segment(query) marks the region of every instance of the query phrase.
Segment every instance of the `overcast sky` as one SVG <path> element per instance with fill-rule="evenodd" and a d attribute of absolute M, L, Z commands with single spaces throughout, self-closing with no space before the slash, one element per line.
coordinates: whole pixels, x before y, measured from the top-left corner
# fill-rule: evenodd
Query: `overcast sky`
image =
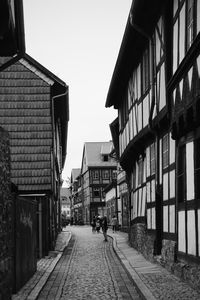
<path fill-rule="evenodd" d="M 70 118 L 68 130 L 67 149 L 67 154 L 64 171 L 62 175 L 63 179 L 70 177 L 72 168 L 81 168 L 82 153 L 84 142 L 101 141 L 107 141 L 111 140 L 109 125 L 117 116 L 117 111 L 112 108 L 105 108 L 106 99 L 110 83 L 122 40 L 132 0 L 24 0 L 24 11 L 26 52 L 41 64 L 52 72 L 66 83 L 69 87 L 69 100 Z"/>

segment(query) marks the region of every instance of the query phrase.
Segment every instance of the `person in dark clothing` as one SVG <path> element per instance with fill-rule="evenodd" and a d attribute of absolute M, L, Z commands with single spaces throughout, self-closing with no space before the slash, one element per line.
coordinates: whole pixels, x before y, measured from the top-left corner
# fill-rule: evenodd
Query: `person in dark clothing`
<path fill-rule="evenodd" d="M 96 222 L 96 232 L 99 233 L 100 232 L 101 222 L 99 217 L 97 217 Z"/>
<path fill-rule="evenodd" d="M 107 218 L 105 215 L 102 220 L 102 225 L 101 223 L 102 229 L 102 230 L 104 237 L 104 241 L 107 241 L 107 231 L 108 229 Z"/>
<path fill-rule="evenodd" d="M 96 219 L 94 215 L 91 225 L 92 227 L 92 232 L 95 233 L 96 231 Z"/>

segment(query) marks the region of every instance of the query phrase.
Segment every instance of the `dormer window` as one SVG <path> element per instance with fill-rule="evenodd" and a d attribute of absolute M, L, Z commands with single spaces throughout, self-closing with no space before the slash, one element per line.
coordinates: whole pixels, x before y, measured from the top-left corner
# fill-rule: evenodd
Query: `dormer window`
<path fill-rule="evenodd" d="M 108 161 L 108 156 L 109 155 L 105 154 L 103 156 L 103 161 L 106 162 Z"/>

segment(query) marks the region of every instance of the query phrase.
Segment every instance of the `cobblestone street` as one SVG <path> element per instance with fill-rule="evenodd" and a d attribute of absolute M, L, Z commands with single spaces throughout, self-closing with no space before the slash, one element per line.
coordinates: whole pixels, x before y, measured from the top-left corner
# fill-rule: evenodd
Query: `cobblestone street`
<path fill-rule="evenodd" d="M 91 228 L 85 227 L 71 227 L 72 234 L 72 238 L 68 246 L 65 250 L 60 260 L 37 298 L 40 300 L 48 299 L 49 300 L 66 299 L 71 300 L 80 299 L 84 300 L 85 299 L 133 299 L 138 300 L 140 298 L 134 286 L 113 250 L 112 243 L 110 237 L 108 242 L 104 242 L 103 235 L 91 232 Z"/>

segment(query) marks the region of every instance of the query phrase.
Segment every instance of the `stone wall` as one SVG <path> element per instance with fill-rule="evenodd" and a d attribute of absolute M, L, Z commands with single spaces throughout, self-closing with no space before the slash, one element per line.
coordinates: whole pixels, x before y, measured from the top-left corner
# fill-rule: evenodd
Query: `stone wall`
<path fill-rule="evenodd" d="M 190 261 L 191 262 L 185 261 L 182 259 L 177 259 L 177 243 L 174 241 L 167 240 L 163 240 L 161 258 L 160 262 L 163 267 L 164 267 L 170 271 L 178 277 L 186 282 L 196 289 L 200 292 L 200 267 L 198 263 Z"/>
<path fill-rule="evenodd" d="M 12 288 L 13 264 L 13 257 L 12 253 L 13 245 L 13 203 L 11 193 L 10 170 L 10 158 L 9 141 L 9 137 L 7 133 L 0 126 L 0 300 L 7 300 L 11 299 Z"/>
<path fill-rule="evenodd" d="M 155 239 L 154 235 L 148 234 L 147 233 L 146 225 L 142 223 L 139 223 L 131 225 L 129 235 L 129 239 L 130 245 L 144 255 L 145 258 L 151 261 L 155 260 L 153 256 Z"/>

